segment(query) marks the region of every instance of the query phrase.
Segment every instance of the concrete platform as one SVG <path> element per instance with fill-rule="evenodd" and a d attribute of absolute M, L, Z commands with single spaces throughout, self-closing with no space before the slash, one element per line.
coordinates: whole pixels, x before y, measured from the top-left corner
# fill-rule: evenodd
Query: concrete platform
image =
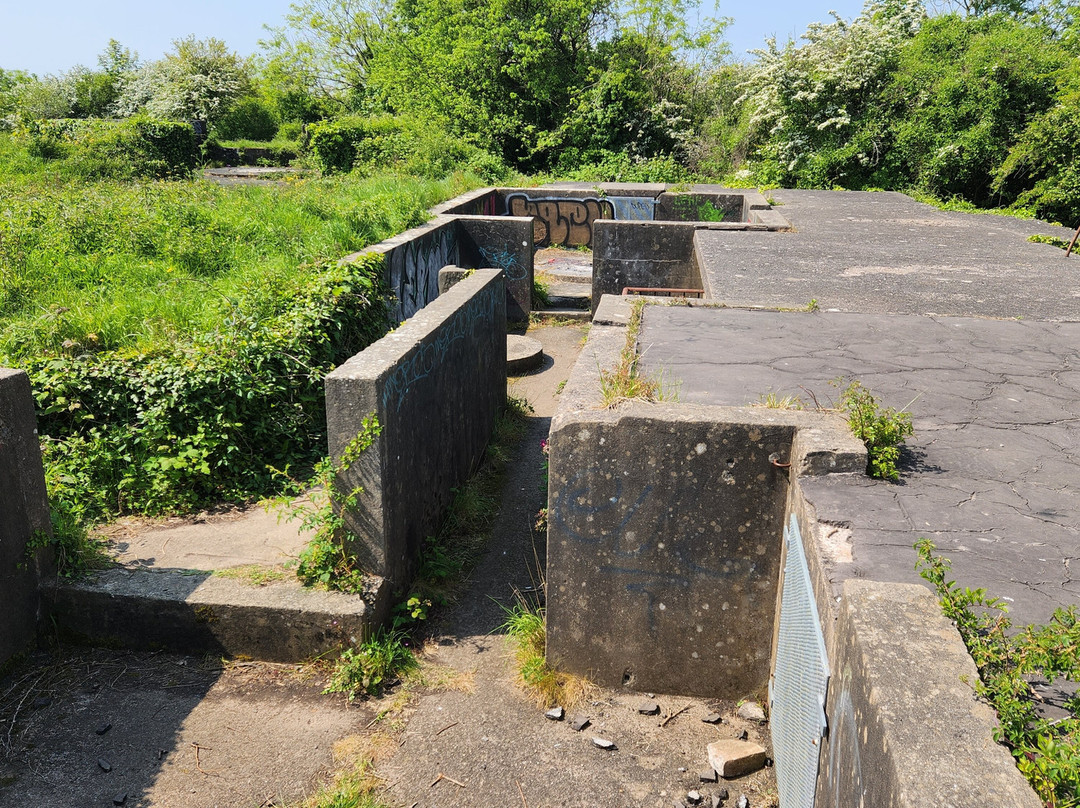
<path fill-rule="evenodd" d="M 651 306 L 646 310 L 640 344 L 643 371 L 664 374 L 665 384 L 678 384 L 680 403 L 747 405 L 770 393 L 828 405 L 839 396 L 830 379 L 860 379 L 885 404 L 913 412 L 915 435 L 905 444 L 900 483 L 893 484 L 847 473 L 805 480 L 802 487 L 823 520 L 839 526 L 843 540 L 827 569 L 835 588 L 848 578 L 919 583 L 912 543 L 925 536 L 953 561 L 956 579 L 964 586 L 982 587 L 1007 601 L 1015 623 L 1045 621 L 1056 607 L 1080 602 L 1080 578 L 1073 562 L 1080 553 L 1080 490 L 1076 466 L 1080 450 L 1080 371 L 1076 367 L 1080 324 L 867 314 L 746 311 L 691 306 Z"/>
<path fill-rule="evenodd" d="M 1027 242 L 1027 236 L 1039 233 L 1070 239 L 1071 229 L 996 215 L 943 212 L 898 193 L 779 190 L 770 192 L 781 212 L 795 226 L 795 232 L 749 232 L 701 231 L 695 235 L 695 249 L 710 298 L 730 304 L 799 307 L 814 299 L 822 309 L 866 312 L 1018 317 L 1046 320 L 1080 320 L 1080 254 L 1069 257 L 1056 246 Z"/>

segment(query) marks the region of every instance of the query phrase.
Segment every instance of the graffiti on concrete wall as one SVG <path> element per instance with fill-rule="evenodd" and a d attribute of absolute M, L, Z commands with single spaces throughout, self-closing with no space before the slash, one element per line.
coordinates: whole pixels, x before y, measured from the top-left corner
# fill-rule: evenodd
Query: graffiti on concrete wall
<path fill-rule="evenodd" d="M 608 197 L 614 208 L 614 216 L 615 220 L 634 221 L 652 221 L 655 217 L 655 209 L 658 203 L 657 199 L 650 197 Z"/>
<path fill-rule="evenodd" d="M 483 260 L 483 267 L 501 269 L 509 281 L 517 281 L 525 279 L 528 274 L 528 270 L 518 260 L 517 254 L 507 249 L 497 249 L 493 247 L 478 247 Z"/>
<path fill-rule="evenodd" d="M 556 198 L 552 197 L 534 198 L 524 193 L 514 193 L 507 196 L 508 215 L 535 217 L 534 236 L 535 245 L 540 248 L 556 245 L 591 247 L 593 222 L 598 219 L 609 219 L 614 217 L 614 208 L 609 200 L 592 197 L 582 198 Z"/>
<path fill-rule="evenodd" d="M 410 317 L 438 296 L 438 272 L 444 266 L 457 263 L 458 245 L 455 226 L 444 226 L 432 229 L 394 248 L 387 256 L 389 287 L 397 299 L 398 307 L 395 317 L 399 322 Z"/>
<path fill-rule="evenodd" d="M 495 317 L 498 301 L 497 286 L 490 285 L 473 297 L 436 331 L 433 339 L 429 338 L 409 356 L 399 361 L 387 378 L 382 396 L 382 403 L 385 411 L 397 411 L 403 406 L 409 391 L 419 382 L 429 376 L 445 363 L 452 346 L 461 341 L 495 327 Z"/>
<path fill-rule="evenodd" d="M 829 808 L 844 808 L 861 805 L 864 794 L 862 778 L 859 725 L 851 693 L 852 671 L 850 666 L 845 666 L 842 678 L 841 691 L 834 703 L 830 723 L 827 778 L 823 796 L 831 799 L 828 803 Z"/>

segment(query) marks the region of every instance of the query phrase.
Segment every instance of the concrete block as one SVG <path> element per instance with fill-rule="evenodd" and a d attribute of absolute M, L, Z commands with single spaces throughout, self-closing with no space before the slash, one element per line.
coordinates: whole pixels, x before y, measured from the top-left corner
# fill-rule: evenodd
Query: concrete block
<path fill-rule="evenodd" d="M 423 540 L 438 529 L 452 497 L 452 490 L 463 483 L 482 457 L 506 394 L 505 282 L 500 270 L 477 270 L 398 328 L 329 374 L 326 380 L 327 420 L 331 456 L 339 459 L 345 446 L 360 432 L 363 420 L 374 412 L 382 429 L 375 443 L 341 477 L 346 490 L 362 487 L 358 507 L 345 514 L 347 525 L 361 540 L 352 547 L 369 571 L 387 578 L 396 591 L 408 586 Z"/>
<path fill-rule="evenodd" d="M 602 296 L 606 294 L 620 295 L 624 287 L 677 288 L 702 288 L 694 259 L 693 235 L 699 226 L 695 223 L 671 222 L 635 222 L 599 221 L 593 225 L 593 274 L 592 297 L 594 314 Z"/>
<path fill-rule="evenodd" d="M 995 712 L 973 692 L 978 673 L 956 629 L 943 616 L 933 594 L 920 585 L 883 583 L 851 579 L 844 582 L 837 636 L 838 651 L 834 660 L 827 707 L 830 730 L 823 752 L 818 783 L 818 804 L 841 808 L 871 805 L 910 808 L 929 805 L 974 808 L 990 806 L 1037 808 L 1041 803 L 1016 768 L 1008 749 L 992 740 Z"/>
<path fill-rule="evenodd" d="M 527 321 L 530 315 L 534 275 L 532 233 L 533 223 L 531 219 L 511 216 L 497 217 L 457 216 L 456 221 L 459 232 L 458 247 L 458 264 L 463 267 L 501 269 L 505 274 L 506 300 L 506 317 L 512 321 Z"/>
<path fill-rule="evenodd" d="M 466 269 L 451 265 L 448 265 L 440 270 L 438 276 L 439 295 L 445 294 L 448 290 L 471 274 L 472 270 Z"/>
<path fill-rule="evenodd" d="M 732 739 L 725 739 L 708 744 L 707 751 L 709 763 L 720 776 L 727 778 L 733 778 L 756 772 L 765 766 L 766 750 L 756 743 Z"/>
<path fill-rule="evenodd" d="M 665 192 L 659 196 L 656 211 L 656 220 L 687 222 L 714 221 L 704 216 L 703 212 L 713 216 L 720 214 L 722 218 L 715 221 L 734 222 L 744 222 L 744 195 L 736 190 L 725 193 L 701 191 L 696 186 L 691 190 L 677 193 Z"/>
<path fill-rule="evenodd" d="M 780 555 L 780 534 L 787 492 L 787 475 L 769 462 L 771 453 L 787 456 L 795 429 L 792 425 L 718 421 L 713 410 L 693 406 L 629 403 L 616 410 L 563 410 L 552 422 L 550 449 L 548 560 L 548 657 L 556 666 L 591 677 L 602 685 L 624 685 L 640 690 L 736 699 L 766 686 Z"/>
<path fill-rule="evenodd" d="M 44 550 L 28 555 L 27 544 L 37 534 L 51 534 L 51 523 L 33 401 L 29 380 L 25 372 L 0 367 L 0 610 L 3 614 L 0 624 L 0 667 L 34 641 L 41 612 L 41 601 L 38 593 L 40 581 L 50 570 L 50 555 Z"/>

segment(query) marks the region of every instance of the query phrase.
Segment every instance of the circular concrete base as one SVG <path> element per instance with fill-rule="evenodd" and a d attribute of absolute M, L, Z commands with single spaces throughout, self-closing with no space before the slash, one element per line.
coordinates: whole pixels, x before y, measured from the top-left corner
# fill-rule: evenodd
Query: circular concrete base
<path fill-rule="evenodd" d="M 531 338 L 511 334 L 507 336 L 507 375 L 519 375 L 540 366 L 543 360 L 543 350 L 540 342 Z"/>

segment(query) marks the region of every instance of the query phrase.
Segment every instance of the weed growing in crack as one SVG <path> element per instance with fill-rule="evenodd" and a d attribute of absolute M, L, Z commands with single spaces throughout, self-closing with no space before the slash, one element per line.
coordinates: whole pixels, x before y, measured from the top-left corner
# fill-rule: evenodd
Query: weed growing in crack
<path fill-rule="evenodd" d="M 880 406 L 876 398 L 860 381 L 854 380 L 841 392 L 839 402 L 841 409 L 847 413 L 849 423 L 856 436 L 865 443 L 868 453 L 868 474 L 872 477 L 894 481 L 899 478 L 897 463 L 899 459 L 899 447 L 905 438 L 913 434 L 913 427 L 910 413 Z"/>
<path fill-rule="evenodd" d="M 403 673 L 416 667 L 417 660 L 408 646 L 408 635 L 400 629 L 379 629 L 372 637 L 353 648 L 344 649 L 323 693 L 344 693 L 350 702 L 360 695 L 376 696 L 386 687 L 390 685 Z"/>
<path fill-rule="evenodd" d="M 1030 626 L 1013 633 L 1005 604 L 982 589 L 962 588 L 948 578 L 952 566 L 949 560 L 935 554 L 935 547 L 928 539 L 920 539 L 915 545 L 918 557 L 916 569 L 935 589 L 946 617 L 955 623 L 979 671 L 980 679 L 975 690 L 996 709 L 1000 725 L 994 729 L 996 739 L 1009 747 L 1021 771 L 1048 808 L 1076 808 L 1080 803 L 1080 695 L 1074 695 L 1065 705 L 1072 715 L 1051 721 L 1037 715 L 1035 708 L 1036 697 L 1029 681 L 1035 676 L 1050 682 L 1060 679 L 1076 681 L 1080 673 L 1080 617 L 1075 606 L 1057 609 L 1045 626 Z"/>
<path fill-rule="evenodd" d="M 640 375 L 638 366 L 640 359 L 637 346 L 646 301 L 636 300 L 631 304 L 632 310 L 627 328 L 626 341 L 615 367 L 608 370 L 600 369 L 600 381 L 603 406 L 607 408 L 613 408 L 623 401 L 632 400 L 642 400 L 651 402 L 675 399 L 675 395 L 663 389 L 662 377 L 647 378 Z"/>

